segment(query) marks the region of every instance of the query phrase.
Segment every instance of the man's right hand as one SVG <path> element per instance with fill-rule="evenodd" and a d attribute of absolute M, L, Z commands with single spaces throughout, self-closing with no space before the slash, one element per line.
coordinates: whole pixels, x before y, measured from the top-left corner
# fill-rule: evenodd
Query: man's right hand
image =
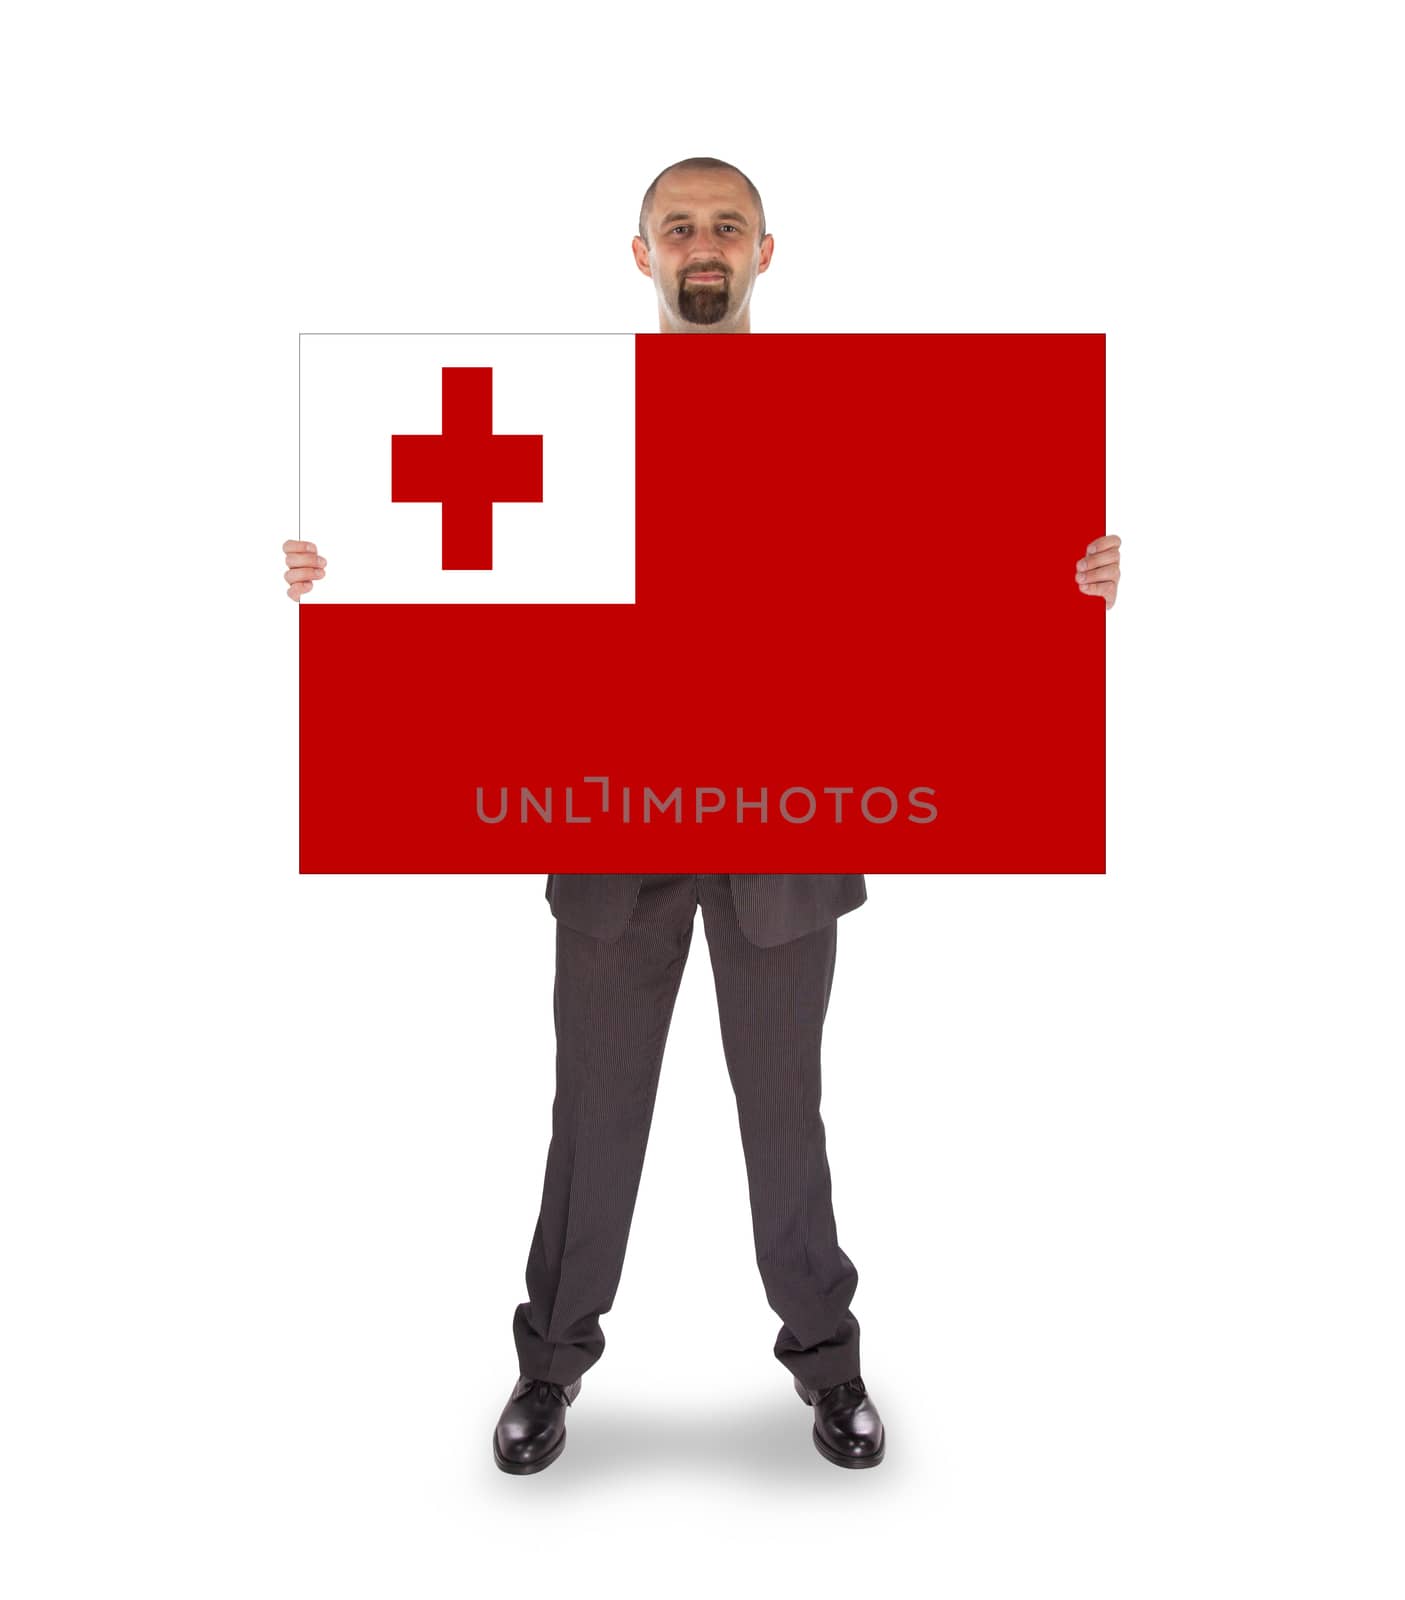
<path fill-rule="evenodd" d="M 296 601 L 312 588 L 312 582 L 325 575 L 326 557 L 318 556 L 314 542 L 290 540 L 285 541 L 282 548 L 286 558 L 285 578 L 288 596 Z"/>

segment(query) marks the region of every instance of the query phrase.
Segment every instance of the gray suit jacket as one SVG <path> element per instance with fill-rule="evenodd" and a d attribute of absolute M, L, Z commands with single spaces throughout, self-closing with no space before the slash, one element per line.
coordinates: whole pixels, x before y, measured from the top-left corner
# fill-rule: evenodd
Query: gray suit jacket
<path fill-rule="evenodd" d="M 730 874 L 730 883 L 739 925 L 747 940 L 761 947 L 778 945 L 815 931 L 866 901 L 866 888 L 863 874 Z M 546 894 L 554 916 L 568 927 L 606 941 L 616 940 L 628 925 L 642 880 L 642 874 L 558 874 L 547 877 Z"/>

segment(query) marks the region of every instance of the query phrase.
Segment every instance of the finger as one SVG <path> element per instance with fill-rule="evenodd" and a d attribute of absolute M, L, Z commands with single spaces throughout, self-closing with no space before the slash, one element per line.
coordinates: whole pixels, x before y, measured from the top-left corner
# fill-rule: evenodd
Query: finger
<path fill-rule="evenodd" d="M 295 600 L 299 599 L 302 593 L 306 592 L 311 590 L 312 586 L 311 582 L 301 581 L 289 585 L 287 592 L 289 596 Z"/>
<path fill-rule="evenodd" d="M 1086 550 L 1089 555 L 1108 549 L 1117 549 L 1120 545 L 1120 537 L 1115 535 L 1101 537 L 1089 543 Z"/>
<path fill-rule="evenodd" d="M 1105 597 L 1115 597 L 1117 586 L 1115 582 L 1094 581 L 1096 582 L 1080 582 L 1079 586 L 1082 593 L 1101 595 Z"/>
<path fill-rule="evenodd" d="M 316 553 L 315 543 L 308 541 L 288 540 L 283 543 L 282 549 L 285 554 L 303 553 L 312 554 Z"/>
<path fill-rule="evenodd" d="M 285 571 L 285 581 L 290 583 L 316 581 L 325 575 L 321 569 L 311 568 L 290 568 Z"/>
<path fill-rule="evenodd" d="M 288 556 L 287 565 L 291 568 L 324 569 L 326 564 L 326 557 L 294 553 Z"/>
<path fill-rule="evenodd" d="M 1115 550 L 1108 550 L 1080 559 L 1077 564 L 1077 571 L 1088 571 L 1111 568 L 1116 569 L 1120 562 L 1119 552 Z"/>

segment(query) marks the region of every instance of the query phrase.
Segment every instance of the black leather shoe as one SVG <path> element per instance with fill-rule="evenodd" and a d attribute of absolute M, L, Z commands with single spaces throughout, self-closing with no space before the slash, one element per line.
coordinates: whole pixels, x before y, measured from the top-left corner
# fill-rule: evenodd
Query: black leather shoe
<path fill-rule="evenodd" d="M 501 1470 L 515 1474 L 534 1473 L 547 1467 L 561 1454 L 566 1442 L 565 1411 L 581 1391 L 580 1378 L 567 1386 L 521 1375 L 518 1380 L 496 1426 L 494 1438 L 494 1460 Z"/>
<path fill-rule="evenodd" d="M 882 1420 L 860 1377 L 856 1377 L 843 1383 L 817 1390 L 807 1388 L 798 1378 L 794 1380 L 796 1391 L 815 1412 L 813 1439 L 819 1453 L 834 1464 L 852 1469 L 877 1465 L 884 1457 L 886 1442 Z"/>

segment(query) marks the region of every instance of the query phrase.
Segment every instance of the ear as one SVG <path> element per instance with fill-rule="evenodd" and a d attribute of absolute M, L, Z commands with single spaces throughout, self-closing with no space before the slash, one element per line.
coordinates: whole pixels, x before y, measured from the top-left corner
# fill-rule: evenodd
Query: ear
<path fill-rule="evenodd" d="M 758 275 L 768 269 L 774 245 L 773 235 L 768 234 L 763 237 L 760 248 L 757 271 Z"/>
<path fill-rule="evenodd" d="M 648 276 L 652 277 L 648 248 L 637 234 L 632 241 L 632 250 L 639 270 Z"/>

